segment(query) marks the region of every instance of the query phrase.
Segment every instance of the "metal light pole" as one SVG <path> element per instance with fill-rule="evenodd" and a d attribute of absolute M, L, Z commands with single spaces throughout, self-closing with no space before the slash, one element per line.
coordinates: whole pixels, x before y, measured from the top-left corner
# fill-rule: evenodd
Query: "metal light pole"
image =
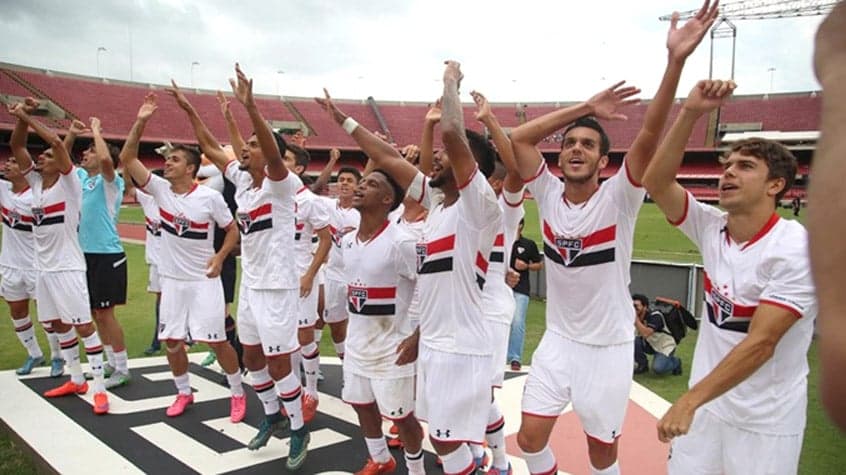
<path fill-rule="evenodd" d="M 276 71 L 277 75 L 276 82 L 276 94 L 281 97 L 280 92 L 280 87 L 281 77 L 285 72 L 281 69 Z"/>
<path fill-rule="evenodd" d="M 97 75 L 98 77 L 102 77 L 101 73 L 100 64 L 100 54 L 103 52 L 107 52 L 107 48 L 100 46 L 97 50 L 96 59 L 97 71 Z"/>
<path fill-rule="evenodd" d="M 191 87 L 194 88 L 194 67 L 200 65 L 200 63 L 196 61 L 195 61 L 191 63 L 190 73 L 191 77 Z"/>
<path fill-rule="evenodd" d="M 774 74 L 777 68 L 771 67 L 766 70 L 769 72 L 770 76 L 769 94 L 773 94 Z"/>

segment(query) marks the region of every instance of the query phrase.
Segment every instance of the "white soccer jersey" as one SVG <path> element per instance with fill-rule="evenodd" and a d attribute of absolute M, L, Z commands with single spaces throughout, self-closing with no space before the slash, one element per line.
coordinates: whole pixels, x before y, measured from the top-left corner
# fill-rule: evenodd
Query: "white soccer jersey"
<path fill-rule="evenodd" d="M 626 172 L 616 174 L 602 184 L 586 202 L 578 204 L 569 203 L 564 196 L 564 183 L 548 171 L 544 162 L 535 177 L 528 181 L 528 187 L 537 201 L 541 220 L 547 288 L 546 324 L 548 330 L 581 343 L 595 345 L 614 345 L 632 341 L 634 336 L 633 328 L 635 315 L 629 291 L 630 269 L 635 221 L 645 195 L 643 188 L 635 186 L 628 177 L 627 164 L 622 164 Z"/>
<path fill-rule="evenodd" d="M 284 180 L 275 181 L 265 176 L 261 188 L 254 187 L 250 172 L 238 169 L 238 162 L 233 160 L 228 163 L 225 169 L 225 175 L 236 187 L 235 197 L 238 207 L 236 215 L 241 235 L 241 254 L 242 284 L 254 289 L 295 289 L 299 287 L 299 277 L 296 271 L 296 263 L 294 255 L 295 207 L 295 192 L 303 186 L 302 181 L 291 172 Z"/>
<path fill-rule="evenodd" d="M 29 185 L 23 190 L 17 193 L 12 191 L 11 182 L 0 182 L 0 211 L 3 223 L 2 242 L 0 249 L 0 266 L 23 270 L 31 270 L 35 268 L 33 236 L 32 197 L 32 189 Z"/>
<path fill-rule="evenodd" d="M 145 245 L 145 262 L 148 264 L 158 265 L 159 251 L 161 244 L 160 212 L 155 200 L 151 195 L 135 187 L 135 195 L 136 199 L 141 206 L 145 217 L 146 236 Z"/>
<path fill-rule="evenodd" d="M 171 185 L 166 179 L 150 174 L 148 182 L 142 188 L 154 197 L 159 208 L 161 229 L 162 233 L 158 269 L 161 276 L 179 280 L 207 280 L 208 261 L 214 256 L 213 239 L 215 223 L 222 228 L 226 228 L 233 223 L 233 218 L 221 194 L 203 185 L 196 184 L 185 194 L 176 194 L 171 189 Z"/>
<path fill-rule="evenodd" d="M 371 378 L 397 378 L 415 375 L 415 365 L 396 366 L 396 349 L 401 341 L 414 332 L 408 314 L 408 309 L 412 296 L 416 274 L 416 242 L 413 237 L 403 232 L 396 224 L 386 221 L 381 229 L 368 241 L 360 242 L 356 232 L 346 234 L 341 241 L 341 256 L 347 290 L 347 306 L 349 321 L 344 362 L 345 370 Z"/>
<path fill-rule="evenodd" d="M 329 229 L 332 236 L 332 240 L 333 244 L 331 248 L 325 270 L 326 273 L 325 278 L 336 281 L 344 281 L 343 263 L 340 251 L 340 247 L 343 236 L 357 230 L 360 222 L 360 215 L 357 209 L 351 208 L 341 208 L 339 200 L 333 199 L 323 198 L 327 203 L 330 213 Z"/>
<path fill-rule="evenodd" d="M 496 235 L 489 260 L 488 276 L 482 296 L 482 308 L 486 318 L 499 323 L 510 324 L 513 318 L 515 302 L 512 290 L 505 281 L 505 276 L 510 260 L 510 249 L 513 244 L 517 231 L 517 226 L 523 215 L 522 200 L 514 200 L 519 204 L 509 205 L 503 193 L 498 197 L 498 204 L 502 213 L 500 232 Z"/>
<path fill-rule="evenodd" d="M 78 230 L 82 199 L 82 187 L 79 178 L 72 167 L 67 173 L 60 173 L 57 182 L 49 188 L 42 189 L 43 180 L 41 174 L 33 171 L 31 166 L 25 176 L 32 189 L 32 208 L 35 261 L 36 270 L 45 272 L 68 271 L 86 271 L 86 265 L 78 238 Z"/>
<path fill-rule="evenodd" d="M 503 189 L 502 193 L 499 198 L 499 204 L 503 214 L 503 229 L 505 241 L 504 245 L 505 253 L 505 265 L 508 266 L 511 261 L 510 256 L 513 245 L 516 239 L 520 220 L 524 218 L 525 214 L 523 204 L 524 188 L 517 192 L 512 193 Z"/>
<path fill-rule="evenodd" d="M 496 197 L 484 177 L 477 169 L 469 181 L 460 187 L 460 198 L 447 208 L 441 202 L 430 209 L 424 228 L 423 239 L 417 246 L 418 285 L 421 303 L 421 341 L 431 348 L 443 352 L 476 355 L 491 355 L 487 326 L 480 307 L 482 290 L 486 282 L 489 257 L 502 215 Z M 419 172 L 409 190 L 409 195 L 426 207 L 431 204 L 428 180 Z"/>
<path fill-rule="evenodd" d="M 685 215 L 678 226 L 700 249 L 705 267 L 705 304 L 691 371 L 690 383 L 691 387 L 711 372 L 746 336 L 757 305 L 764 303 L 784 308 L 795 314 L 798 320 L 781 339 L 772 358 L 754 373 L 729 391 L 703 407 L 728 424 L 750 431 L 778 435 L 801 435 L 805 426 L 807 398 L 807 353 L 812 338 L 817 306 L 810 271 L 806 229 L 798 222 L 781 219 L 775 214 L 753 238 L 744 243 L 735 243 L 728 234 L 726 213 L 714 207 L 699 203 L 688 193 Z"/>
<path fill-rule="evenodd" d="M 295 255 L 297 271 L 301 274 L 307 271 L 311 264 L 313 256 L 312 251 L 312 237 L 315 232 L 327 227 L 329 223 L 329 210 L 322 200 L 305 186 L 301 186 L 295 195 L 296 205 L 296 216 L 294 237 L 295 243 Z"/>
<path fill-rule="evenodd" d="M 421 219 L 417 221 L 406 221 L 401 214 L 392 219 L 392 214 L 388 217 L 404 232 L 412 236 L 415 242 L 421 242 L 423 237 L 423 231 L 425 224 L 425 219 Z M 419 326 L 420 314 L 420 302 L 419 289 L 415 282 L 413 295 L 408 310 L 408 315 L 413 327 Z M 404 206 L 401 205 L 398 209 L 404 210 Z"/>

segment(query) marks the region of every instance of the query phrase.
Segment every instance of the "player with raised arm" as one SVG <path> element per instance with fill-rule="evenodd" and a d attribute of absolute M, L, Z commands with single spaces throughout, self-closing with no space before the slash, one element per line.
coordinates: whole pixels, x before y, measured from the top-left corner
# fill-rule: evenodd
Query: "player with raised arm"
<path fill-rule="evenodd" d="M 292 250 L 294 246 L 295 193 L 303 186 L 301 180 L 286 168 L 281 157 L 287 147 L 282 137 L 272 131 L 256 106 L 252 91 L 252 83 L 236 63 L 237 80 L 231 80 L 234 96 L 246 108 L 255 132 L 246 141 L 237 160 L 230 160 L 176 84 L 168 91 L 187 114 L 203 151 L 212 163 L 217 166 L 236 187 L 237 216 L 241 237 L 241 263 L 242 273 L 238 313 L 238 332 L 244 348 L 244 362 L 251 375 L 253 386 L 263 405 L 265 414 L 258 435 L 247 445 L 252 451 L 266 445 L 272 435 L 286 428 L 290 419 L 292 438 L 287 468 L 294 471 L 304 463 L 309 436 L 303 421 L 301 403 L 301 386 L 291 368 L 291 354 L 298 351 L 296 316 L 299 284 Z M 287 419 L 281 415 L 277 394 L 283 398 Z"/>
<path fill-rule="evenodd" d="M 618 109 L 636 100 L 629 98 L 640 91 L 619 83 L 580 104 L 553 112 L 512 129 L 511 138 L 521 174 L 536 199 L 542 224 L 547 287 L 572 291 L 550 293 L 546 308 L 546 330 L 533 357 L 533 364 L 525 386 L 522 405 L 523 415 L 518 441 L 531 474 L 555 473 L 557 464 L 548 442 L 557 417 L 571 401 L 585 432 L 592 473 L 610 475 L 619 473 L 617 453 L 632 380 L 634 311 L 628 291 L 635 219 L 646 195 L 639 181 L 656 148 L 671 107 L 683 66 L 717 16 L 717 4 L 706 1 L 696 15 L 679 28 L 677 15 L 672 20 L 667 39 L 668 61 L 660 86 L 646 110 L 643 124 L 624 159 L 620 171 L 600 185 L 599 172 L 609 164 L 610 141 L 599 123 L 583 116 L 591 115 L 604 120 L 627 119 Z M 548 170 L 536 144 L 566 125 L 558 161 L 564 179 L 563 183 Z"/>
<path fill-rule="evenodd" d="M 77 335 L 82 338 L 93 378 L 94 400 L 93 410 L 97 414 L 107 414 L 109 405 L 103 379 L 103 346 L 91 318 L 85 274 L 85 260 L 78 242 L 77 231 L 82 201 L 82 187 L 78 176 L 74 172 L 69 153 L 58 136 L 30 116 L 38 103 L 29 97 L 24 104 L 19 103 L 9 107 L 9 113 L 19 119 L 10 139 L 10 147 L 21 170 L 32 189 L 32 216 L 35 258 L 37 275 L 35 288 L 39 321 L 50 323 L 59 340 L 71 377 L 70 381 L 45 393 L 46 398 L 87 393 L 88 385 L 84 378 L 79 359 L 79 343 Z M 27 132 L 30 127 L 50 146 L 40 154 L 34 165 L 26 146 Z"/>
<path fill-rule="evenodd" d="M 491 355 L 487 325 L 480 309 L 481 293 L 485 282 L 489 257 L 501 215 L 495 196 L 485 178 L 493 170 L 493 163 L 485 160 L 493 153 L 474 154 L 485 149 L 486 141 L 475 143 L 479 148 L 474 151 L 468 143 L 458 92 L 462 76 L 458 62 L 446 61 L 441 129 L 445 151 L 434 158 L 433 175 L 431 181 L 402 158 L 397 150 L 368 131 L 338 109 L 327 93 L 324 99 L 316 99 L 357 142 L 378 168 L 383 169 L 416 199 L 431 205 L 424 229 L 424 241 L 417 244 L 421 321 L 419 330 L 398 346 L 398 363 L 402 365 L 418 359 L 417 398 L 417 416 L 429 422 L 430 441 L 443 460 L 444 472 L 452 474 L 465 474 L 477 469 L 467 442 L 479 445 L 483 442 L 490 404 L 490 375 Z M 430 184 L 440 188 L 444 195 L 442 203 L 430 203 Z"/>
<path fill-rule="evenodd" d="M 806 231 L 799 222 L 781 219 L 776 212 L 779 201 L 791 187 L 797 172 L 797 160 L 783 145 L 757 137 L 736 142 L 721 162 L 724 169 L 719 181 L 719 204 L 725 211 L 696 201 L 676 180 L 686 144 L 698 119 L 720 106 L 736 87 L 732 81 L 700 81 L 692 90 L 644 176 L 644 186 L 670 222 L 686 234 L 699 248 L 704 262 L 704 310 L 691 368 L 690 387 L 658 422 L 658 437 L 665 442 L 672 439 L 669 472 L 673 474 L 705 473 L 790 474 L 797 472 L 806 418 L 808 365 L 806 356 L 813 334 L 817 305 L 810 270 Z"/>
<path fill-rule="evenodd" d="M 147 192 L 155 198 L 161 217 L 160 271 L 162 292 L 160 311 L 159 339 L 166 343 L 167 357 L 178 393 L 176 399 L 166 412 L 169 417 L 180 416 L 193 401 L 184 342 L 189 333 L 194 341 L 207 343 L 216 354 L 230 387 L 231 397 L 230 420 L 240 422 L 245 414 L 245 397 L 236 352 L 226 339 L 225 326 L 225 307 L 223 289 L 219 279 L 223 261 L 238 243 L 238 233 L 229 210 L 220 193 L 195 183 L 194 179 L 201 163 L 199 150 L 178 145 L 171 149 L 166 157 L 163 178 L 150 173 L 138 158 L 139 143 L 147 123 L 157 108 L 155 93 L 149 93 L 138 111 L 136 120 L 120 153 L 120 157 L 126 171 Z M 227 231 L 220 252 L 213 251 L 213 227 L 216 223 Z"/>

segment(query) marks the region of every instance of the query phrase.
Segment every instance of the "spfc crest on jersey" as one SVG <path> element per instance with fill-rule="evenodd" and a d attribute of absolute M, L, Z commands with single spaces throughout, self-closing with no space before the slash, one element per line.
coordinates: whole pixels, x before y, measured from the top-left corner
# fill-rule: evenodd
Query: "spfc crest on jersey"
<path fill-rule="evenodd" d="M 40 207 L 34 207 L 32 208 L 33 220 L 35 224 L 36 225 L 40 225 L 42 222 L 44 218 L 45 214 L 44 209 Z"/>
<path fill-rule="evenodd" d="M 17 211 L 12 209 L 8 211 L 7 217 L 9 224 L 9 226 L 13 228 L 21 222 L 21 216 Z"/>
<path fill-rule="evenodd" d="M 712 310 L 715 322 L 717 325 L 721 325 L 734 315 L 734 303 L 730 300 L 721 294 L 716 289 L 712 289 L 710 294 L 711 300 Z"/>
<path fill-rule="evenodd" d="M 368 293 L 367 289 L 363 287 L 359 287 L 350 285 L 348 288 L 348 298 L 350 303 L 355 310 L 360 313 L 365 304 L 368 297 Z"/>
<path fill-rule="evenodd" d="M 579 238 L 579 239 L 568 238 L 561 236 L 556 236 L 555 242 L 561 256 L 564 261 L 565 265 L 571 264 L 579 255 L 583 248 L 583 240 Z"/>
<path fill-rule="evenodd" d="M 190 228 L 190 220 L 184 216 L 180 215 L 174 217 L 173 221 L 174 225 L 174 229 L 177 235 L 181 236 L 187 232 Z"/>
<path fill-rule="evenodd" d="M 252 223 L 252 219 L 249 213 L 243 212 L 237 213 L 237 218 L 240 226 L 243 233 L 247 233 L 249 230 Z"/>
<path fill-rule="evenodd" d="M 416 246 L 417 265 L 417 269 L 419 272 L 422 268 L 424 263 L 427 256 L 428 246 L 424 243 L 417 243 Z"/>

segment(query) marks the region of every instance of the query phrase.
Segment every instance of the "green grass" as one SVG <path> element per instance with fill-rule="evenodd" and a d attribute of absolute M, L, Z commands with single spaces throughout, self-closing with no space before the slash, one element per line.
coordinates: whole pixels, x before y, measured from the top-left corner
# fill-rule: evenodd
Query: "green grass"
<path fill-rule="evenodd" d="M 819 400 L 819 366 L 817 344 L 813 343 L 809 353 L 810 364 L 808 418 L 799 473 L 816 474 L 842 473 L 846 446 L 846 440 L 826 418 Z M 146 292 L 147 273 L 143 258 L 143 246 L 125 244 L 129 264 L 129 305 L 118 308 L 117 315 L 123 326 L 130 357 L 138 357 L 149 344 L 154 327 L 154 297 Z M 700 256 L 690 241 L 676 229 L 668 224 L 655 205 L 647 204 L 642 208 L 636 227 L 634 258 L 681 262 L 700 262 Z M 685 391 L 696 337 L 695 331 L 681 343 L 677 354 L 684 361 L 685 377 L 661 377 L 650 374 L 637 375 L 636 380 L 669 401 L 674 401 Z M 25 359 L 25 352 L 16 340 L 6 307 L 2 306 L 0 321 L 0 369 L 13 369 Z M 0 473 L 35 473 L 34 466 L 14 445 L 8 436 L 0 434 Z M 531 355 L 540 340 L 544 327 L 544 302 L 532 299 L 528 309 L 524 361 L 531 363 Z M 530 200 L 526 204 L 526 218 L 525 235 L 541 243 L 535 202 Z M 139 207 L 126 207 L 121 212 L 121 222 L 143 223 L 143 215 Z M 327 330 L 320 345 L 320 352 L 325 355 L 335 355 Z M 48 348 L 42 332 L 38 332 L 43 350 Z M 789 210 L 779 210 L 783 216 L 793 218 Z M 197 345 L 193 351 L 205 351 L 204 345 Z"/>

